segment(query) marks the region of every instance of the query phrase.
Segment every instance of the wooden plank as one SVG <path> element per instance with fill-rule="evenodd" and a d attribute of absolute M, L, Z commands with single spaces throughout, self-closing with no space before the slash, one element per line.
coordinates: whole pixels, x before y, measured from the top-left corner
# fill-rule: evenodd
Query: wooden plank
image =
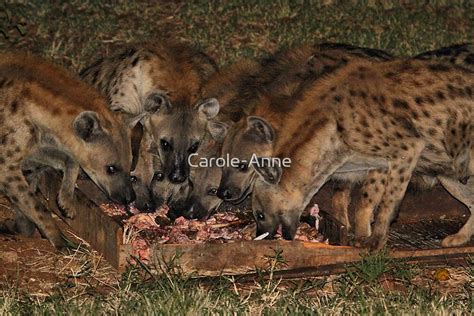
<path fill-rule="evenodd" d="M 178 255 L 178 263 L 184 272 L 195 273 L 199 276 L 215 276 L 223 274 L 232 275 L 252 275 L 258 268 L 263 269 L 267 268 L 271 257 L 280 252 L 285 261 L 285 265 L 279 267 L 279 275 L 290 277 L 333 273 L 343 271 L 346 264 L 360 260 L 360 254 L 367 250 L 350 247 L 327 245 L 323 243 L 317 243 L 290 241 L 265 241 L 244 241 L 225 243 L 190 244 L 178 245 L 169 244 L 152 246 L 152 264 L 169 261 Z M 46 199 L 50 208 L 57 214 L 82 238 L 91 244 L 93 248 L 102 253 L 107 261 L 116 268 L 123 271 L 126 267 L 130 258 L 131 250 L 130 245 L 123 245 L 123 229 L 120 223 L 108 216 L 98 207 L 99 203 L 105 201 L 104 197 L 90 181 L 80 181 L 76 193 L 81 205 L 74 220 L 62 218 L 56 204 L 56 195 L 59 188 L 60 178 L 58 174 L 49 172 L 42 180 L 40 188 Z M 431 243 L 412 244 L 399 242 L 398 247 L 403 247 L 408 249 L 395 249 L 389 253 L 394 258 L 405 258 L 410 261 L 423 262 L 431 264 L 459 264 L 467 256 L 474 253 L 474 246 L 443 249 Z M 330 215 L 325 217 L 327 222 L 322 222 L 322 227 L 335 233 L 333 240 L 347 238 L 347 232 L 337 232 L 338 223 L 331 223 Z M 407 231 L 398 231 L 392 230 L 399 240 L 411 238 Z M 423 234 L 424 224 L 419 222 L 415 224 L 421 229 L 417 234 Z M 413 249 L 425 245 L 435 249 Z M 448 229 L 443 234 L 451 233 Z"/>
<path fill-rule="evenodd" d="M 161 245 L 153 248 L 154 259 L 155 263 L 171 261 L 173 257 L 177 256 L 179 265 L 184 272 L 202 276 L 233 275 L 241 275 L 255 273 L 256 269 L 268 269 L 270 257 L 274 257 L 276 252 L 280 252 L 285 264 L 276 269 L 282 272 L 295 275 L 295 271 L 313 271 L 313 275 L 334 273 L 343 271 L 345 265 L 359 261 L 362 254 L 368 253 L 366 249 L 341 246 L 332 246 L 319 243 L 288 241 L 246 241 L 222 244 L 174 245 Z M 474 245 L 465 247 L 416 250 L 396 250 L 390 251 L 390 256 L 397 259 L 403 258 L 410 262 L 423 262 L 429 264 L 458 264 L 463 261 L 458 261 L 474 253 Z"/>
<path fill-rule="evenodd" d="M 271 274 L 274 279 L 294 279 L 309 278 L 344 273 L 354 262 L 333 264 L 310 267 L 273 271 Z M 395 258 L 403 260 L 408 263 L 414 263 L 432 268 L 459 266 L 466 266 L 467 264 L 466 259 L 472 254 L 473 248 L 466 251 L 468 252 L 460 253 L 455 253 L 447 255 L 443 254 L 441 255 L 414 257 L 410 259 L 403 257 L 392 256 Z M 239 282 L 245 282 L 252 281 L 258 278 L 270 278 L 270 271 L 262 271 L 258 273 L 249 273 L 233 275 L 235 280 Z M 211 280 L 217 276 L 206 276 L 201 278 Z"/>
<path fill-rule="evenodd" d="M 280 251 L 286 262 L 285 269 L 293 269 L 341 263 L 353 262 L 359 259 L 360 249 L 340 246 L 331 246 L 321 243 L 316 243 L 292 241 L 264 241 L 246 241 L 217 244 L 210 243 L 206 244 L 184 245 L 160 245 L 152 248 L 153 257 L 156 262 L 168 261 L 175 256 L 179 257 L 179 263 L 184 272 L 195 273 L 202 275 L 239 274 L 254 272 L 256 268 L 267 268 L 268 260 Z"/>
<path fill-rule="evenodd" d="M 75 193 L 79 202 L 80 207 L 76 210 L 76 216 L 73 220 L 63 217 L 56 204 L 56 196 L 60 186 L 61 177 L 55 172 L 51 171 L 47 171 L 45 175 L 41 178 L 40 186 L 40 190 L 44 197 L 49 208 L 73 229 L 76 234 L 90 244 L 92 248 L 103 254 L 106 260 L 114 267 L 120 269 L 124 269 L 127 263 L 125 259 L 129 254 L 124 254 L 121 248 L 122 246 L 123 230 L 121 225 L 108 216 L 87 196 L 80 190 L 76 189 Z M 90 191 L 100 195 L 98 191 L 94 189 L 94 184 L 89 181 L 82 183 L 82 187 L 93 187 Z"/>

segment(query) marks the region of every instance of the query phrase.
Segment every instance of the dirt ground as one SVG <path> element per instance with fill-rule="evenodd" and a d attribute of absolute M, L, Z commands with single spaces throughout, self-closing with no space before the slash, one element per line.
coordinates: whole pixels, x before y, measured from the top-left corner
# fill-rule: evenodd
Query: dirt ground
<path fill-rule="evenodd" d="M 106 292 L 116 288 L 120 278 L 120 273 L 111 267 L 100 254 L 92 250 L 65 225 L 61 223 L 61 228 L 69 237 L 80 245 L 78 249 L 65 253 L 58 252 L 52 245 L 37 232 L 30 238 L 17 235 L 0 234 L 0 288 L 15 287 L 20 291 L 28 292 L 31 296 L 46 297 L 57 291 L 84 291 L 88 293 L 97 292 Z M 8 201 L 4 198 L 0 198 L 0 222 L 14 218 L 14 213 L 10 210 Z"/>

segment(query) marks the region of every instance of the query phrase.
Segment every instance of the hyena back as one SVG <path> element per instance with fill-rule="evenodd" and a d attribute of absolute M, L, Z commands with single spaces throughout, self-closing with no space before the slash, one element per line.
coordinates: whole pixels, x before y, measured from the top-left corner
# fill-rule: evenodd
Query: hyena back
<path fill-rule="evenodd" d="M 15 55 L 3 55 L 0 62 L 0 140 L 4 148 L 0 156 L 0 170 L 1 174 L 0 190 L 7 196 L 17 213 L 34 223 L 45 237 L 56 247 L 61 248 L 67 244 L 38 195 L 34 183 L 30 184 L 24 175 L 37 173 L 45 168 L 52 168 L 62 171 L 63 177 L 61 187 L 57 199 L 58 205 L 64 212 L 65 216 L 73 217 L 76 204 L 74 193 L 74 187 L 80 168 L 84 171 L 110 199 L 126 205 L 134 200 L 134 193 L 128 176 L 131 162 L 130 141 L 122 121 L 112 116 L 107 109 L 105 102 L 93 89 L 59 69 L 39 59 Z"/>

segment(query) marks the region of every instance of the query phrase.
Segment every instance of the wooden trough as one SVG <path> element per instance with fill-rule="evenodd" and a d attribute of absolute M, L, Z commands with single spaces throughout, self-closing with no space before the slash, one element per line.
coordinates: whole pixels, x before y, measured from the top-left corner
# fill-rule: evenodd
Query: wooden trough
<path fill-rule="evenodd" d="M 289 277 L 328 274 L 342 271 L 347 264 L 358 261 L 365 250 L 347 246 L 329 245 L 322 243 L 291 241 L 265 241 L 239 241 L 227 243 L 187 244 L 164 244 L 152 246 L 152 264 L 162 264 L 176 258 L 182 271 L 200 276 L 233 275 L 246 275 L 255 273 L 257 268 L 264 269 L 268 267 L 268 260 L 277 252 L 281 254 L 285 262 L 278 274 Z M 395 258 L 404 258 L 409 261 L 426 263 L 432 265 L 455 265 L 464 263 L 467 256 L 474 254 L 474 246 L 472 242 L 466 246 L 454 248 L 440 248 L 440 240 L 447 235 L 456 232 L 467 219 L 469 213 L 466 207 L 454 199 L 440 187 L 432 191 L 415 196 L 408 194 L 402 203 L 399 219 L 392 227 L 389 239 L 390 255 Z M 82 206 L 77 212 L 76 218 L 72 220 L 63 218 L 57 208 L 55 201 L 60 179 L 57 174 L 49 173 L 42 179 L 41 190 L 51 209 L 63 219 L 74 231 L 79 236 L 90 244 L 92 248 L 100 252 L 111 265 L 123 272 L 131 258 L 131 246 L 123 243 L 123 226 L 105 213 L 97 206 L 104 197 L 90 181 L 79 181 L 76 192 Z M 348 240 L 347 232 L 326 214 L 321 222 L 320 227 L 324 236 L 329 237 L 331 244 L 340 244 Z M 331 188 L 326 186 L 317 196 L 315 200 L 323 211 L 329 204 Z"/>

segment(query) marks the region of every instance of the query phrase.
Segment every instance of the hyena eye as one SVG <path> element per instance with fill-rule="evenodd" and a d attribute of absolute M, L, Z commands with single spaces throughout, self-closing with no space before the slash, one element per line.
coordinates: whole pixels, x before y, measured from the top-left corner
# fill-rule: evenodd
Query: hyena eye
<path fill-rule="evenodd" d="M 210 190 L 209 188 L 208 195 L 213 195 L 214 197 L 217 193 L 217 188 L 211 188 Z"/>
<path fill-rule="evenodd" d="M 136 183 L 137 181 L 137 177 L 136 176 L 132 176 L 131 175 L 130 180 L 132 183 Z"/>
<path fill-rule="evenodd" d="M 171 151 L 172 149 L 172 148 L 171 144 L 167 141 L 163 139 L 160 141 L 161 147 L 164 151 Z"/>
<path fill-rule="evenodd" d="M 161 172 L 155 172 L 153 178 L 154 181 L 162 181 L 164 178 L 164 174 Z"/>
<path fill-rule="evenodd" d="M 189 149 L 189 153 L 195 153 L 198 149 L 200 144 L 199 142 L 195 142 Z"/>
<path fill-rule="evenodd" d="M 238 166 L 239 171 L 244 172 L 248 170 L 248 164 L 245 162 L 241 162 Z"/>
<path fill-rule="evenodd" d="M 263 221 L 265 218 L 265 216 L 262 211 L 257 211 L 256 214 L 256 216 L 259 221 Z"/>
<path fill-rule="evenodd" d="M 117 167 L 114 165 L 110 165 L 106 167 L 107 174 L 112 175 L 118 172 L 119 171 L 118 167 Z"/>

